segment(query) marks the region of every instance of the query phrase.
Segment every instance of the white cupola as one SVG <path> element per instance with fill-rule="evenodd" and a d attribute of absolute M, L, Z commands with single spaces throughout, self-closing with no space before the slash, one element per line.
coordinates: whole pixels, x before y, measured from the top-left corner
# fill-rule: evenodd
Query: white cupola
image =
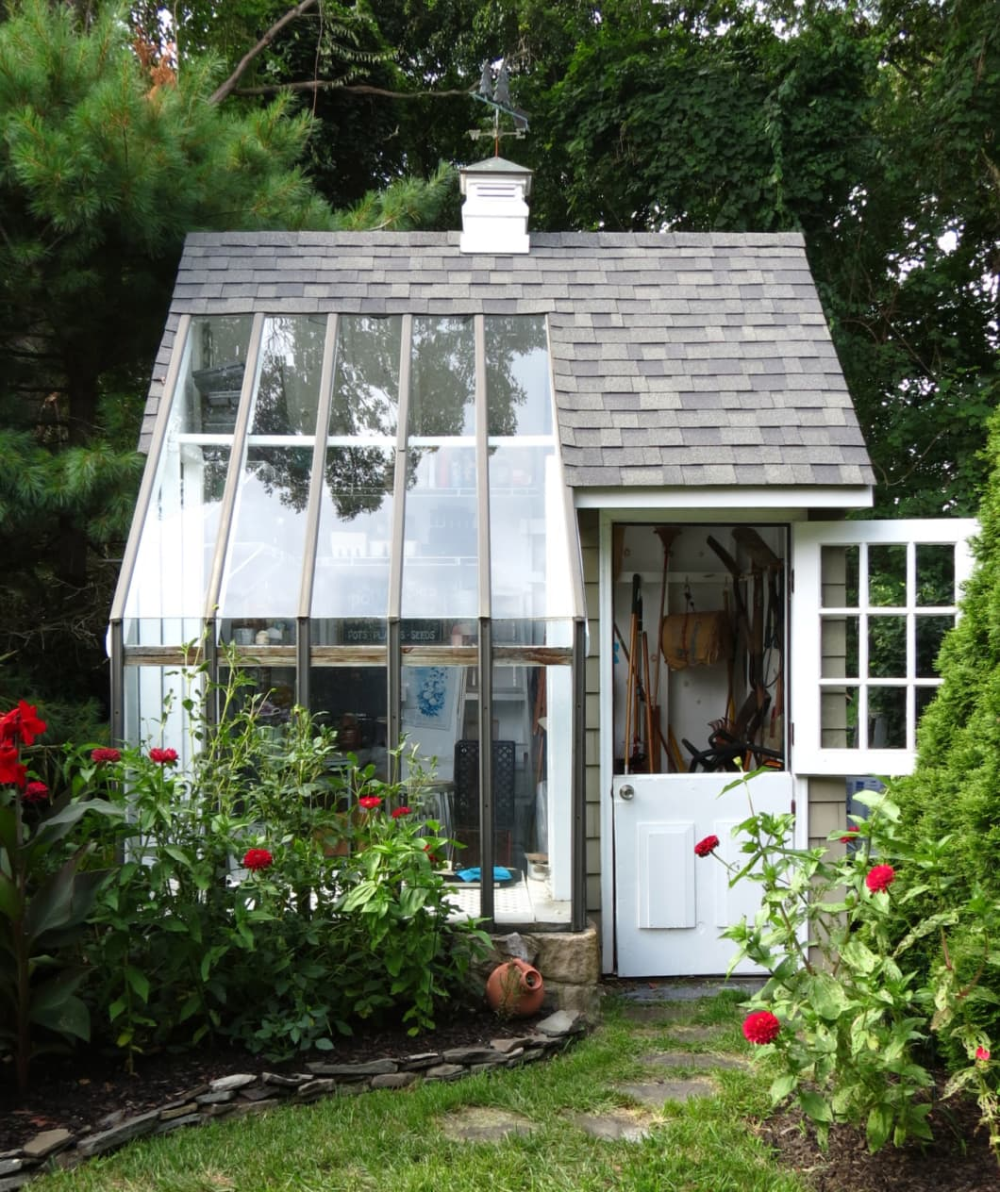
<path fill-rule="evenodd" d="M 460 171 L 461 192 L 466 197 L 462 209 L 462 231 L 460 239 L 460 251 L 468 253 L 528 253 L 530 246 L 527 224 L 529 209 L 526 200 L 531 188 L 532 171 L 497 156 L 466 167 Z"/>

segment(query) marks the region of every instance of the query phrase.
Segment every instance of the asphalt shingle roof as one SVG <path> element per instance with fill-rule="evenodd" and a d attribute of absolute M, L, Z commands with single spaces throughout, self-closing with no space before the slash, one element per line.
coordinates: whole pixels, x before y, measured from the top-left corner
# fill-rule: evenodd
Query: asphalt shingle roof
<path fill-rule="evenodd" d="M 559 425 L 567 482 L 576 487 L 767 485 L 871 485 L 875 479 L 798 234 L 531 234 L 531 253 L 520 255 L 461 254 L 458 233 L 192 233 L 186 242 L 144 421 L 142 446 L 149 440 L 180 315 L 278 313 L 547 314 Z"/>

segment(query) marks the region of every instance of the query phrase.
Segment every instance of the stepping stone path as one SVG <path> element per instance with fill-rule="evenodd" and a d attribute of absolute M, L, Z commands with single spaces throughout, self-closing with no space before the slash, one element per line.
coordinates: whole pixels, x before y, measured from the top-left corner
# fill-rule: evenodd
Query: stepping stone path
<path fill-rule="evenodd" d="M 717 1091 L 715 1084 L 709 1080 L 699 1077 L 690 1079 L 662 1080 L 621 1084 L 615 1086 L 618 1091 L 625 1093 L 641 1103 L 661 1110 L 667 1103 L 678 1103 L 697 1097 L 706 1097 L 714 1095 Z"/>
<path fill-rule="evenodd" d="M 722 1069 L 745 1069 L 749 1067 L 748 1061 L 736 1058 L 689 1051 L 672 1051 L 651 1054 L 641 1057 L 641 1062 L 650 1066 L 672 1068 Z"/>
<path fill-rule="evenodd" d="M 579 1128 L 592 1137 L 600 1141 L 619 1142 L 640 1142 L 650 1136 L 651 1115 L 643 1111 L 620 1108 L 597 1114 L 570 1114 L 570 1120 Z"/>
<path fill-rule="evenodd" d="M 537 1129 L 536 1123 L 520 1115 L 499 1109 L 484 1107 L 469 1107 L 445 1117 L 441 1126 L 442 1131 L 449 1140 L 457 1142 L 486 1143 L 498 1143 L 510 1135 L 525 1136 Z"/>

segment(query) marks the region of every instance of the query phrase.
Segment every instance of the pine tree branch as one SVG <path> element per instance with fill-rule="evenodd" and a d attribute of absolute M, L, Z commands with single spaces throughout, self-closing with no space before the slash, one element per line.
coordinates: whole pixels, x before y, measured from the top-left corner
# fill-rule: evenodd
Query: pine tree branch
<path fill-rule="evenodd" d="M 347 93 L 371 95 L 395 99 L 468 97 L 474 93 L 472 89 L 427 90 L 413 91 L 399 91 L 362 84 L 343 84 L 336 80 L 309 80 L 293 83 L 266 85 L 236 89 L 234 93 L 241 96 L 264 95 L 285 92 L 313 91 L 334 88 Z"/>
<path fill-rule="evenodd" d="M 233 72 L 210 97 L 209 102 L 216 105 L 228 97 L 236 88 L 238 82 L 254 60 L 265 50 L 284 27 L 316 4 L 316 0 L 303 0 L 299 4 L 285 13 L 242 58 Z"/>

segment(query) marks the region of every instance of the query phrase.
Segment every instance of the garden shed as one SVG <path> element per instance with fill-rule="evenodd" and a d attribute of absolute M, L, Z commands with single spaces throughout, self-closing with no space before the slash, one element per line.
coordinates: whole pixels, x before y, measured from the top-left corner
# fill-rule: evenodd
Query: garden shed
<path fill-rule="evenodd" d="M 933 663 L 968 568 L 966 521 L 846 521 L 846 512 L 871 507 L 873 474 L 798 234 L 529 234 L 530 172 L 496 157 L 464 170 L 462 233 L 197 233 L 187 239 L 142 430 L 148 461 L 110 621 L 115 734 L 188 749 L 181 701 L 161 726 L 160 708 L 194 642 L 214 676 L 238 658 L 253 674 L 277 733 L 293 701 L 326 715 L 346 749 L 383 771 L 402 738 L 437 760 L 427 796 L 481 879 L 456 888 L 456 904 L 496 926 L 598 934 L 603 970 L 631 976 L 723 973 L 730 953 L 718 932 L 753 907 L 717 866 L 697 865 L 695 842 L 715 833 L 723 858 L 737 855 L 730 829 L 744 817 L 745 793 L 724 790 L 739 763 L 764 769 L 753 785 L 757 806 L 797 811 L 800 839 L 823 839 L 844 821 L 849 788 L 912 765 L 915 721 L 939 681 Z"/>

